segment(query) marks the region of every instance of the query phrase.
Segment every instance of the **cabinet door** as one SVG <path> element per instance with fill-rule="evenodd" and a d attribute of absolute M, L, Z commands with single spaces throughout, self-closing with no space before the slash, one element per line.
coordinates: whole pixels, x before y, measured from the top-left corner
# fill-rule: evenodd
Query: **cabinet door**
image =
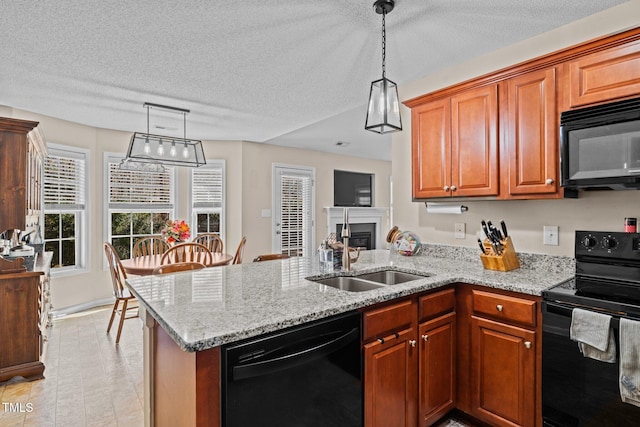
<path fill-rule="evenodd" d="M 413 198 L 448 197 L 452 194 L 449 190 L 451 175 L 450 99 L 444 99 L 425 104 L 412 109 L 412 168 Z"/>
<path fill-rule="evenodd" d="M 556 193 L 558 189 L 558 151 L 556 99 L 555 68 L 528 73 L 508 80 L 508 128 L 507 132 L 509 181 L 509 194 L 541 194 Z"/>
<path fill-rule="evenodd" d="M 640 42 L 636 42 L 590 54 L 569 63 L 569 92 L 570 104 L 572 108 L 594 103 L 610 101 L 619 98 L 632 96 L 640 94 Z"/>
<path fill-rule="evenodd" d="M 536 391 L 535 376 L 536 347 L 535 334 L 536 332 L 472 316 L 472 367 L 471 372 L 472 394 L 472 415 L 495 426 L 535 426 Z"/>
<path fill-rule="evenodd" d="M 397 426 L 416 426 L 416 379 L 415 371 L 417 350 L 414 335 L 414 329 L 406 329 L 388 339 L 374 341 L 364 346 L 364 394 L 365 426 L 370 427 Z"/>
<path fill-rule="evenodd" d="M 451 188 L 453 196 L 493 196 L 498 195 L 499 189 L 498 155 L 497 125 L 498 121 L 497 84 L 495 84 L 463 92 L 451 98 Z"/>
<path fill-rule="evenodd" d="M 456 393 L 455 389 L 456 377 L 455 360 L 456 324 L 456 314 L 453 312 L 419 325 L 419 363 L 418 367 L 419 391 L 419 426 L 428 426 L 454 408 Z"/>

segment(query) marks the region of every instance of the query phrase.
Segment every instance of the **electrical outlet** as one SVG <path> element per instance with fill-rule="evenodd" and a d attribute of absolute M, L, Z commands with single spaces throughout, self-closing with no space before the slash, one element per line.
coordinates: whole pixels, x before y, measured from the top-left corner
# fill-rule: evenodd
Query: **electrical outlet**
<path fill-rule="evenodd" d="M 465 238 L 466 228 L 465 223 L 455 223 L 454 233 L 454 237 L 457 239 L 463 239 Z"/>
<path fill-rule="evenodd" d="M 544 245 L 552 245 L 559 246 L 558 234 L 559 234 L 558 230 L 558 226 L 543 226 L 543 241 Z"/>

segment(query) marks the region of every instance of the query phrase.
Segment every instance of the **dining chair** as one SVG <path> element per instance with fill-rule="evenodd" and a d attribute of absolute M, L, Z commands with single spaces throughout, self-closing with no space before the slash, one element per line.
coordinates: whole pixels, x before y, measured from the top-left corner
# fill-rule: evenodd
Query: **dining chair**
<path fill-rule="evenodd" d="M 275 260 L 288 259 L 290 255 L 279 253 L 275 253 L 273 254 L 264 254 L 260 255 L 253 259 L 253 262 L 259 262 L 264 261 Z"/>
<path fill-rule="evenodd" d="M 243 236 L 239 244 L 231 264 L 235 265 L 236 264 L 241 264 L 245 245 L 246 243 L 246 238 L 247 237 Z"/>
<path fill-rule="evenodd" d="M 161 265 L 186 262 L 198 262 L 207 265 L 211 265 L 213 261 L 212 253 L 204 244 L 190 242 L 186 243 L 181 243 L 171 247 L 163 254 L 159 264 Z"/>
<path fill-rule="evenodd" d="M 120 339 L 124 320 L 132 318 L 138 317 L 138 305 L 136 299 L 124 285 L 127 276 L 119 257 L 114 247 L 109 243 L 105 241 L 104 246 L 105 254 L 107 258 L 113 286 L 113 293 L 115 301 L 107 329 L 107 333 L 109 333 L 113 323 L 116 313 L 120 316 L 117 334 L 115 343 L 118 344 Z M 135 315 L 127 315 L 132 310 L 136 310 Z"/>
<path fill-rule="evenodd" d="M 222 240 L 218 234 L 212 233 L 204 233 L 196 236 L 193 240 L 194 243 L 200 243 L 208 247 L 211 252 L 223 253 L 223 244 Z"/>
<path fill-rule="evenodd" d="M 152 274 L 155 275 L 164 274 L 183 271 L 197 270 L 202 269 L 207 267 L 199 262 L 178 262 L 180 263 L 175 263 L 163 265 L 158 266 L 154 269 Z"/>
<path fill-rule="evenodd" d="M 159 236 L 146 236 L 148 237 L 143 237 L 136 241 L 133 247 L 132 252 L 132 258 L 149 255 L 159 254 L 163 254 L 170 247 L 168 243 L 163 239 Z"/>

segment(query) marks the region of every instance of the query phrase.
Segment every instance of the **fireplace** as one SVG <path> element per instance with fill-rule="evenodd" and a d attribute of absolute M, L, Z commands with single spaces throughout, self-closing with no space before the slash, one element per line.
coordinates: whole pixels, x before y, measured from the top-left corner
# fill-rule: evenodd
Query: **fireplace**
<path fill-rule="evenodd" d="M 364 248 L 368 250 L 375 249 L 376 235 L 376 223 L 358 223 L 356 224 L 350 224 L 351 236 L 349 240 L 349 246 L 354 248 L 357 247 Z M 336 235 L 339 241 L 342 241 L 341 232 L 343 224 L 341 223 L 336 225 Z"/>
<path fill-rule="evenodd" d="M 350 246 L 355 247 L 366 247 L 370 249 L 385 249 L 383 239 L 388 227 L 388 208 L 366 207 L 349 207 L 349 221 L 351 233 Z M 340 207 L 325 207 L 327 214 L 327 235 L 334 232 L 341 241 L 340 235 L 344 216 L 344 208 Z"/>

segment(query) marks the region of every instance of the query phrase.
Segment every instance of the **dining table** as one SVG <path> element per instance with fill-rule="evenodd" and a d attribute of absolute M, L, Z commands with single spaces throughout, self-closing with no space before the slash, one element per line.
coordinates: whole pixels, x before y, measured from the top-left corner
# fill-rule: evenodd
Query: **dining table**
<path fill-rule="evenodd" d="M 143 276 L 152 274 L 155 268 L 161 265 L 162 254 L 154 254 L 152 255 L 146 255 L 128 259 L 121 260 L 122 266 L 127 274 Z M 224 253 L 212 252 L 212 262 L 206 265 L 207 267 L 222 266 L 229 264 L 233 260 L 233 255 Z"/>

